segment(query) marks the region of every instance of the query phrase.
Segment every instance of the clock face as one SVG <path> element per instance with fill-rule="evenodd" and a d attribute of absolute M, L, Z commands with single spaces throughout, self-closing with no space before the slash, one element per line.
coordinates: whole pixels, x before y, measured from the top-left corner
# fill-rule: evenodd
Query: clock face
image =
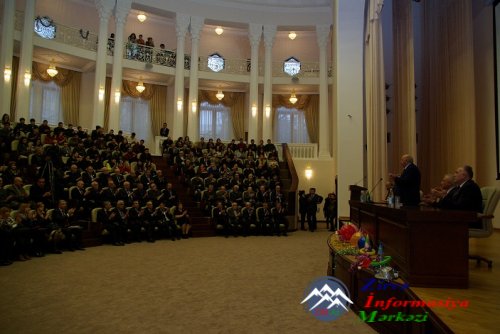
<path fill-rule="evenodd" d="M 286 59 L 283 64 L 283 69 L 284 73 L 286 73 L 291 76 L 295 76 L 299 73 L 301 68 L 301 64 L 299 60 L 293 57 L 289 57 L 291 58 Z"/>
<path fill-rule="evenodd" d="M 53 22 L 53 20 L 46 16 L 42 17 L 38 16 L 35 20 L 34 28 L 34 32 L 41 37 L 47 39 L 54 39 L 56 35 L 56 28 Z"/>
<path fill-rule="evenodd" d="M 211 55 L 208 58 L 208 68 L 215 72 L 218 72 L 224 69 L 225 61 L 219 54 L 216 53 Z"/>

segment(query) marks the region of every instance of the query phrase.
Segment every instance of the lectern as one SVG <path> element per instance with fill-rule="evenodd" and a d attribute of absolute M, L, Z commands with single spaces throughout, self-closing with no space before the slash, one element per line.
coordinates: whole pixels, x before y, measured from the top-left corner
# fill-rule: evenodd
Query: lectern
<path fill-rule="evenodd" d="M 367 188 L 356 185 L 351 185 L 350 184 L 349 189 L 351 193 L 350 200 L 353 201 L 360 201 L 361 196 L 361 192 L 364 191 L 368 190 Z"/>

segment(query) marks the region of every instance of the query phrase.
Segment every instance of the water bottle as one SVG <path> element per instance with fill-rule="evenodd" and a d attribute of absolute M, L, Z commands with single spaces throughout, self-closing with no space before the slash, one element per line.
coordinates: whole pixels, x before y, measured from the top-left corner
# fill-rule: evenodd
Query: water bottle
<path fill-rule="evenodd" d="M 394 193 L 392 188 L 390 188 L 387 201 L 389 207 L 393 208 L 394 206 Z"/>
<path fill-rule="evenodd" d="M 379 262 L 383 260 L 384 259 L 383 248 L 382 242 L 379 242 L 379 244 L 377 254 L 377 261 Z"/>

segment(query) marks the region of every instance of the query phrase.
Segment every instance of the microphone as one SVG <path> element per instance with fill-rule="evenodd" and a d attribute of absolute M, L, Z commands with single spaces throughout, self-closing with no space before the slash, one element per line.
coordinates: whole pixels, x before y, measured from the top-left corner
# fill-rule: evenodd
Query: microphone
<path fill-rule="evenodd" d="M 381 177 L 369 193 L 370 194 L 374 193 L 373 192 L 377 187 L 383 179 L 382 177 Z M 370 198 L 370 202 L 374 202 L 371 200 L 371 195 Z"/>

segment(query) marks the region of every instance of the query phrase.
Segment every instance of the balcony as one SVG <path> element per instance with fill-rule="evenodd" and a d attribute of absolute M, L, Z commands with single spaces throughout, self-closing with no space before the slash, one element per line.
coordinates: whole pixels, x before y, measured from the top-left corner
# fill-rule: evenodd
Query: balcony
<path fill-rule="evenodd" d="M 176 51 L 125 42 L 123 49 L 123 59 L 173 68 L 176 66 Z M 97 52 L 98 35 L 88 30 L 75 28 L 56 23 L 56 30 L 55 39 L 49 40 L 59 43 L 93 52 Z M 249 76 L 252 64 L 250 59 L 225 59 L 224 69 L 217 73 L 227 74 Z M 319 62 L 301 62 L 301 71 L 294 77 L 299 78 L 319 78 Z M 283 71 L 283 62 L 272 62 L 272 76 L 275 78 L 286 78 L 291 76 Z M 214 73 L 208 66 L 208 56 L 200 56 L 198 60 L 198 70 L 201 72 Z M 24 13 L 17 10 L 15 21 L 15 30 L 22 31 L 23 27 Z M 110 39 L 107 42 L 107 54 L 112 57 L 114 50 L 114 41 Z M 191 60 L 190 55 L 184 55 L 184 69 L 189 70 L 191 67 Z M 264 64 L 259 62 L 259 76 L 264 76 Z M 328 73 L 328 77 L 332 77 L 332 67 L 330 63 Z"/>

